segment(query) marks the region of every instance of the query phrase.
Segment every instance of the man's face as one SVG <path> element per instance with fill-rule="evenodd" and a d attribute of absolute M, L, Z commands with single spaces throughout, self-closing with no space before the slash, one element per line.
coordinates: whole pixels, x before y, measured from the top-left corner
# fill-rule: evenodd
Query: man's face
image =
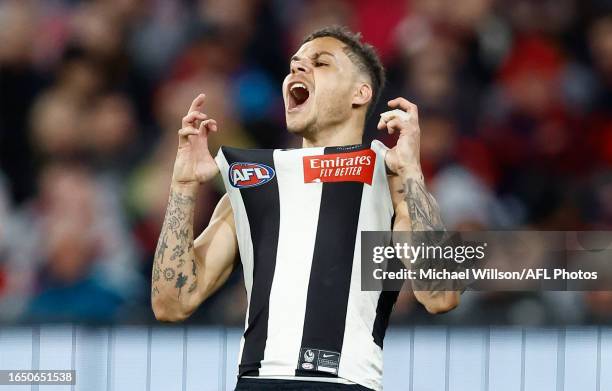
<path fill-rule="evenodd" d="M 290 70 L 283 83 L 283 93 L 287 127 L 290 132 L 301 135 L 316 132 L 327 127 L 341 123 L 350 118 L 354 93 L 358 87 L 357 83 L 359 74 L 358 69 L 343 50 L 344 44 L 340 41 L 331 37 L 322 37 L 303 44 L 291 59 Z"/>

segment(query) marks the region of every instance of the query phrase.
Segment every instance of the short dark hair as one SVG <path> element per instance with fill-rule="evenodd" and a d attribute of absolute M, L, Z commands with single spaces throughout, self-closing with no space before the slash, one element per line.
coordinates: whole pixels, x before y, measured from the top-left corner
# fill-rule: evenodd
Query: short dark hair
<path fill-rule="evenodd" d="M 361 41 L 362 37 L 360 33 L 353 33 L 347 27 L 334 25 L 322 28 L 313 32 L 304 39 L 302 44 L 309 42 L 317 38 L 330 37 L 337 39 L 346 45 L 345 52 L 354 64 L 358 67 L 360 71 L 365 73 L 370 77 L 373 96 L 367 111 L 367 117 L 371 114 L 380 96 L 385 83 L 385 73 L 384 68 L 376 51 L 373 46 Z"/>

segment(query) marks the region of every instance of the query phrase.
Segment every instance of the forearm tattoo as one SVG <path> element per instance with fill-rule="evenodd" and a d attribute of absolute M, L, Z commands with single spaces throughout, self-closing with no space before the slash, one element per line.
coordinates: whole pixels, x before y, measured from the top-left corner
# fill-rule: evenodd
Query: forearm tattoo
<path fill-rule="evenodd" d="M 173 287 L 177 290 L 177 298 L 181 295 L 183 287 L 190 281 L 188 292 L 191 293 L 197 286 L 196 276 L 197 272 L 195 257 L 193 253 L 193 210 L 195 202 L 195 198 L 178 193 L 171 189 L 165 217 L 155 253 L 152 274 L 152 296 L 158 295 L 161 290 Z M 182 271 L 184 264 L 191 268 L 190 273 Z M 161 284 L 162 276 L 166 287 L 162 289 Z"/>
<path fill-rule="evenodd" d="M 416 235 L 420 240 L 428 245 L 457 245 L 460 238 L 450 235 L 442 221 L 440 209 L 435 199 L 426 189 L 424 184 L 424 180 L 421 177 L 420 180 L 414 179 L 409 179 L 405 182 L 401 191 L 407 204 L 411 225 L 412 231 L 429 231 Z M 414 279 L 413 284 L 414 290 L 428 291 L 431 297 L 435 297 L 443 295 L 446 291 L 453 290 L 464 290 L 467 285 L 468 281 L 428 280 L 424 280 Z M 422 259 L 418 259 L 413 263 L 412 267 L 416 269 L 427 269 L 431 267 L 431 262 Z M 447 269 L 451 271 L 459 271 L 464 267 L 460 264 L 456 263 L 447 264 Z"/>
<path fill-rule="evenodd" d="M 407 204 L 408 209 L 411 222 L 411 227 L 413 231 L 444 231 L 445 228 L 440 215 L 440 209 L 435 199 L 425 188 L 423 180 L 407 179 L 400 192 L 404 194 L 404 198 Z"/>

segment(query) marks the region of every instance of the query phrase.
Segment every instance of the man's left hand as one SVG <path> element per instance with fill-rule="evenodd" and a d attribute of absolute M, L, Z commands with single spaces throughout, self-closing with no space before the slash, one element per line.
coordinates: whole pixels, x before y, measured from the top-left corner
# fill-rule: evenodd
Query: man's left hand
<path fill-rule="evenodd" d="M 417 106 L 404 98 L 399 97 L 388 102 L 388 105 L 392 110 L 382 113 L 377 127 L 380 131 L 386 128 L 390 135 L 399 131 L 399 138 L 396 145 L 387 152 L 385 160 L 387 166 L 391 172 L 402 177 L 413 177 L 417 179 L 422 178 L 420 163 L 420 130 L 418 122 L 418 113 Z"/>

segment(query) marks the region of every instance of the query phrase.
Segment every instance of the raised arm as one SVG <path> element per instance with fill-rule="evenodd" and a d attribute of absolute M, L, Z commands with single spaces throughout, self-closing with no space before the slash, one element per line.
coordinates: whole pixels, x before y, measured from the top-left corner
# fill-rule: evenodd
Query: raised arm
<path fill-rule="evenodd" d="M 397 176 L 393 176 L 390 180 L 395 207 L 395 218 L 393 231 L 444 231 L 445 228 L 441 221 L 439 208 L 433 196 L 427 191 L 423 180 L 419 178 Z M 431 313 L 442 313 L 450 311 L 459 304 L 460 292 L 449 290 L 447 281 L 423 281 L 413 280 L 413 291 L 418 301 Z M 421 260 L 417 260 L 411 267 L 416 268 L 430 268 Z"/>
<path fill-rule="evenodd" d="M 230 274 L 236 261 L 238 249 L 231 206 L 227 194 L 222 198 L 216 208 L 208 226 L 198 238 L 194 240 L 193 220 L 196 197 L 199 185 L 212 179 L 219 172 L 216 164 L 208 149 L 207 137 L 209 132 L 218 130 L 215 122 L 200 111 L 204 100 L 204 95 L 199 95 L 193 102 L 187 114 L 183 119 L 182 127 L 179 131 L 179 143 L 167 209 L 154 258 L 152 273 L 151 302 L 156 319 L 163 321 L 181 321 L 193 313 L 199 305 L 225 282 Z"/>
<path fill-rule="evenodd" d="M 394 231 L 445 231 L 437 202 L 426 188 L 420 165 L 420 130 L 418 122 L 418 111 L 415 105 L 403 98 L 398 98 L 389 102 L 389 107 L 395 110 L 382 114 L 378 129 L 386 129 L 391 133 L 398 131 L 400 135 L 396 146 L 387 152 L 386 159 L 386 165 L 391 173 L 390 180 L 390 189 L 395 211 Z M 416 299 L 431 313 L 445 313 L 459 305 L 460 291 L 436 290 L 439 285 L 444 285 L 437 282 L 432 282 L 423 290 L 425 284 L 421 282 L 418 286 L 413 280 L 413 288 Z"/>

